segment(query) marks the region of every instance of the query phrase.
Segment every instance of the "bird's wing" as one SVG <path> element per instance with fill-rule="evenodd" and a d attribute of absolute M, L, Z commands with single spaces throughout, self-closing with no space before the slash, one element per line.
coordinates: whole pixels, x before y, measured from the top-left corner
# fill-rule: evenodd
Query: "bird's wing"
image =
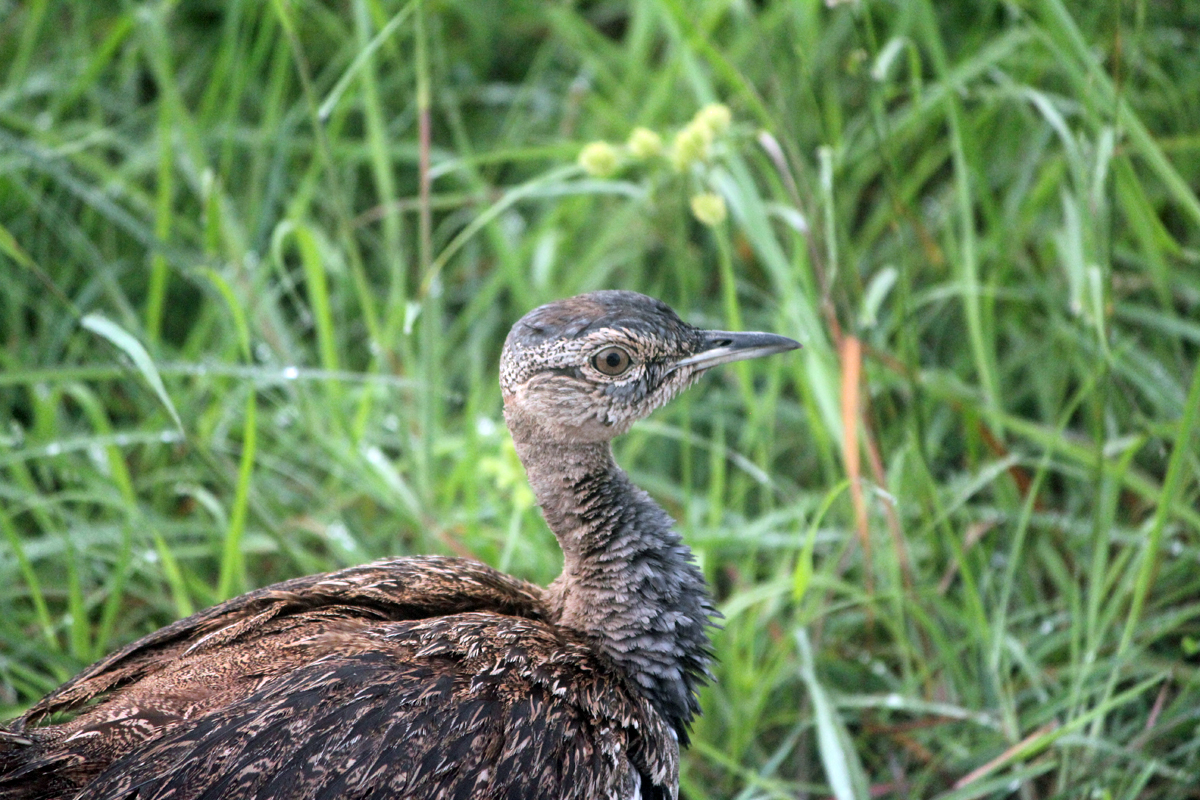
<path fill-rule="evenodd" d="M 678 745 L 660 716 L 583 642 L 537 621 L 488 613 L 465 613 L 434 619 L 395 623 L 364 623 L 328 635 L 339 639 L 328 656 L 275 679 L 234 704 L 184 724 L 118 760 L 86 787 L 77 800 L 182 800 L 235 797 L 245 800 L 316 800 L 353 797 L 362 800 L 456 798 L 580 798 L 674 798 L 677 785 Z"/>
<path fill-rule="evenodd" d="M 17 725 L 17 731 L 52 714 L 79 711 L 99 697 L 167 670 L 182 660 L 234 645 L 253 646 L 254 639 L 290 628 L 299 634 L 316 620 L 363 618 L 382 620 L 411 620 L 475 610 L 486 610 L 538 619 L 545 615 L 540 588 L 468 559 L 440 557 L 409 557 L 382 561 L 334 572 L 293 579 L 241 595 L 176 622 L 146 636 L 85 669 L 32 707 Z"/>

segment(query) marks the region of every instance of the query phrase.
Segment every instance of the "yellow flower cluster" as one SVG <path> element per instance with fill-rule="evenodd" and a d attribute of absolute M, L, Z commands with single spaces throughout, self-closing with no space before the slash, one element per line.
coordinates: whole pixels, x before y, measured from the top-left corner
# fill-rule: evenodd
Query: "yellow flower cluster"
<path fill-rule="evenodd" d="M 690 201 L 691 210 L 696 219 L 708 227 L 714 227 L 726 219 L 727 213 L 725 201 L 720 195 L 713 193 L 700 193 L 693 196 Z"/>
<path fill-rule="evenodd" d="M 662 139 L 659 134 L 644 127 L 637 127 L 631 133 L 627 141 L 627 146 L 632 155 L 639 160 L 649 160 L 661 154 L 663 147 Z"/>
<path fill-rule="evenodd" d="M 603 178 L 613 176 L 620 165 L 618 154 L 615 148 L 607 142 L 601 141 L 594 141 L 584 146 L 579 155 L 577 161 L 586 173 L 594 177 Z"/>
<path fill-rule="evenodd" d="M 673 164 L 678 171 L 684 171 L 695 163 L 709 160 L 713 141 L 728 130 L 732 121 L 732 116 L 728 107 L 723 104 L 711 104 L 700 109 L 690 122 L 676 134 L 673 143 L 671 158 Z"/>
<path fill-rule="evenodd" d="M 687 172 L 693 165 L 706 163 L 712 158 L 712 144 L 730 129 L 733 115 L 727 105 L 714 103 L 702 107 L 687 124 L 675 134 L 669 149 L 664 148 L 663 138 L 659 133 L 644 127 L 634 128 L 622 149 L 604 141 L 593 141 L 583 147 L 577 159 L 579 165 L 590 177 L 607 178 L 616 174 L 628 159 L 646 162 L 665 155 L 677 172 Z M 692 213 L 703 224 L 711 227 L 720 224 L 727 216 L 726 204 L 721 196 L 710 192 L 703 192 L 693 196 L 690 201 Z"/>

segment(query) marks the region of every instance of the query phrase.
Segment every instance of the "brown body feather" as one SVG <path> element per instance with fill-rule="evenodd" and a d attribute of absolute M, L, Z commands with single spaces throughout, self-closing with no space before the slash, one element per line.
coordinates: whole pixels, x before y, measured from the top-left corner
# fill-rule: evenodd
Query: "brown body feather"
<path fill-rule="evenodd" d="M 510 798 L 605 800 L 672 798 L 677 795 L 679 745 L 685 743 L 710 658 L 707 632 L 715 613 L 705 582 L 667 516 L 613 461 L 609 441 L 717 364 L 798 347 L 780 336 L 696 330 L 656 300 L 627 292 L 597 292 L 535 309 L 512 328 L 500 363 L 506 420 L 545 517 L 564 551 L 564 573 L 546 590 L 469 560 L 437 557 L 402 558 L 289 581 L 240 596 L 154 632 L 83 671 L 0 732 L 0 800 L 210 800 Z"/>
<path fill-rule="evenodd" d="M 471 560 L 416 556 L 281 583 L 231 600 L 162 629 L 97 663 L 33 707 L 12 731 L 23 740 L 7 745 L 23 763 L 0 777 L 0 798 L 414 797 L 452 796 L 462 774 L 474 775 L 467 797 L 628 797 L 640 783 L 667 796 L 677 777 L 677 750 L 668 728 L 646 699 L 579 636 L 550 624 L 542 590 Z M 40 718 L 64 712 L 78 714 L 68 723 L 33 727 Z"/>

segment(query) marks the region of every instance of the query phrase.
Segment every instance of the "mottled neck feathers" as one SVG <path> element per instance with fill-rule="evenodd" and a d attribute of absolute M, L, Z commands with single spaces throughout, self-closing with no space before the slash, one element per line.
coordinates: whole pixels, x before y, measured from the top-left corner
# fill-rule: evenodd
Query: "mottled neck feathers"
<path fill-rule="evenodd" d="M 608 443 L 576 444 L 517 443 L 517 448 L 544 513 L 564 552 L 564 573 L 549 587 L 549 602 L 559 624 L 582 633 L 597 646 L 654 705 L 686 744 L 686 727 L 699 709 L 696 692 L 709 679 L 710 643 L 706 630 L 716 613 L 705 581 L 668 515 L 615 464 Z"/>

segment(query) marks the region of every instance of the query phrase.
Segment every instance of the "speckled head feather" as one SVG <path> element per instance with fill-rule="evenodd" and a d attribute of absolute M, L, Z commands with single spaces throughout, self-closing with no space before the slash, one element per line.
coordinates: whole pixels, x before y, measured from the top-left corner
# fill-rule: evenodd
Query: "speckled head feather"
<path fill-rule="evenodd" d="M 722 346 L 738 351 L 736 358 L 752 357 L 799 346 L 792 340 L 767 334 L 733 334 L 722 331 L 704 331 L 688 324 L 662 301 L 632 291 L 597 291 L 544 305 L 526 314 L 509 332 L 501 358 L 500 380 L 505 402 L 506 419 L 516 439 L 568 442 L 607 441 L 627 431 L 633 423 L 672 399 L 707 369 L 723 360 L 701 361 L 696 356 Z M 771 342 L 760 342 L 754 352 L 728 347 L 735 337 L 768 337 Z M 603 357 L 615 359 L 607 369 Z"/>

